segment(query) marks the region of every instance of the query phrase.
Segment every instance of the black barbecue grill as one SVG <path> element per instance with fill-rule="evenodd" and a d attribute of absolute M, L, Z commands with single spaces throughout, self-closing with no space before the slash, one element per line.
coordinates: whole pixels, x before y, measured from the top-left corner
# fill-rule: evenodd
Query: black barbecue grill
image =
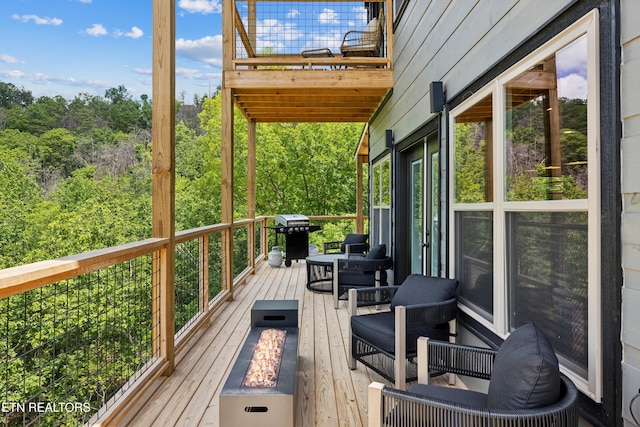
<path fill-rule="evenodd" d="M 309 217 L 299 214 L 284 214 L 275 216 L 276 226 L 270 228 L 274 229 L 276 236 L 276 245 L 278 245 L 278 235 L 285 235 L 285 266 L 290 267 L 293 260 L 305 259 L 308 255 L 309 239 L 308 237 L 310 232 L 318 231 L 322 228 L 317 225 L 309 225 Z"/>

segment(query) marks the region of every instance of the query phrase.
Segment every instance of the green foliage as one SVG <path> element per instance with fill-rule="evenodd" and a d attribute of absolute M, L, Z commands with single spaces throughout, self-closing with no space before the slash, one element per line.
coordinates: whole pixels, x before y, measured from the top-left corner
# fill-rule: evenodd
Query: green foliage
<path fill-rule="evenodd" d="M 14 107 L 21 107 L 33 104 L 34 98 L 31 92 L 22 88 L 17 87 L 11 83 L 0 82 L 0 108 L 4 108 L 6 109 Z"/>
<path fill-rule="evenodd" d="M 107 91 L 106 99 L 82 94 L 67 103 L 57 98 L 42 98 L 29 105 L 7 108 L 7 123 L 13 126 L 0 133 L 0 268 L 61 257 L 145 239 L 151 236 L 151 139 L 149 131 L 152 104 L 143 96 L 141 105 L 132 100 L 123 86 Z M 14 402 L 37 401 L 89 401 L 95 410 L 148 359 L 151 336 L 151 279 L 137 276 L 150 274 L 150 262 L 141 266 L 121 266 L 100 270 L 92 280 L 86 276 L 0 300 L 0 327 L 5 333 L 0 356 L 9 361 L 0 367 L 0 399 Z M 300 213 L 311 215 L 354 213 L 356 172 L 353 155 L 361 133 L 361 125 L 341 124 L 258 124 L 257 129 L 257 214 Z M 221 98 L 204 98 L 194 111 L 176 103 L 181 119 L 176 126 L 176 230 L 220 223 L 221 189 Z M 176 329 L 183 326 L 198 312 L 198 242 L 191 241 L 176 248 Z M 247 217 L 247 122 L 236 110 L 234 152 L 234 217 Z M 210 296 L 220 293 L 221 262 L 219 234 L 210 237 Z M 353 226 L 353 221 L 336 221 L 310 237 L 320 248 L 322 240 L 341 240 Z M 247 227 L 234 230 L 234 274 L 247 267 Z M 77 425 L 79 420 L 46 413 L 41 423 Z M 0 413 L 0 424 L 19 425 L 23 419 L 8 420 Z M 195 121 L 191 115 L 201 107 L 202 111 Z M 194 129 L 194 122 L 202 122 L 202 129 Z"/>
<path fill-rule="evenodd" d="M 457 124 L 456 128 L 455 149 L 455 201 L 458 203 L 478 203 L 487 201 L 485 193 L 486 189 L 485 182 L 485 161 L 486 141 L 476 135 L 484 135 L 484 128 L 480 131 L 476 128 L 483 127 L 479 124 Z"/>
<path fill-rule="evenodd" d="M 34 175 L 29 166 L 29 156 L 17 149 L 9 149 L 0 145 L 0 201 L 0 260 L 0 269 L 22 263 L 29 248 L 24 236 L 30 227 L 28 218 L 32 211 L 42 200 L 42 192 L 35 179 Z"/>

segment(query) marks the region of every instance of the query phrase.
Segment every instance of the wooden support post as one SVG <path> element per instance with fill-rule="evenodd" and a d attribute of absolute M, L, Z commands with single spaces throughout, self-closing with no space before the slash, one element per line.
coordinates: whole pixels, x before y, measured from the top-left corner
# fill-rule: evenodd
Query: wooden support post
<path fill-rule="evenodd" d="M 152 231 L 153 237 L 170 239 L 166 248 L 159 253 L 158 269 L 154 269 L 154 279 L 153 300 L 158 302 L 158 335 L 153 334 L 154 339 L 159 339 L 158 348 L 161 356 L 167 360 L 168 367 L 163 374 L 168 375 L 173 372 L 175 364 L 175 329 L 174 325 L 175 307 L 175 124 L 175 0 L 153 0 L 153 82 L 152 97 L 153 101 L 152 132 L 153 149 L 152 160 Z"/>
<path fill-rule="evenodd" d="M 247 143 L 248 147 L 247 162 L 247 209 L 248 219 L 255 219 L 256 213 L 256 122 L 252 120 L 248 122 L 248 139 Z M 252 223 L 251 228 L 248 233 L 248 263 L 254 274 L 255 272 L 255 262 L 256 230 L 255 223 Z"/>
<path fill-rule="evenodd" d="M 222 176 L 221 203 L 221 221 L 230 226 L 222 232 L 222 290 L 229 290 L 230 298 L 233 299 L 233 231 L 232 226 L 234 219 L 233 191 L 234 115 L 233 89 L 225 86 L 224 74 L 232 69 L 232 63 L 235 51 L 235 30 L 234 26 L 235 8 L 234 0 L 223 0 L 222 5 L 223 71 L 221 98 L 221 172 Z"/>
<path fill-rule="evenodd" d="M 222 234 L 222 273 L 223 279 L 222 288 L 229 291 L 233 298 L 233 229 L 231 225 L 234 223 L 233 213 L 234 208 L 233 197 L 234 146 L 233 137 L 234 108 L 232 90 L 227 88 L 222 88 L 222 127 L 221 131 L 222 139 L 221 145 L 222 189 L 221 193 L 222 197 L 221 204 L 222 211 L 221 216 L 222 222 L 229 225 Z"/>

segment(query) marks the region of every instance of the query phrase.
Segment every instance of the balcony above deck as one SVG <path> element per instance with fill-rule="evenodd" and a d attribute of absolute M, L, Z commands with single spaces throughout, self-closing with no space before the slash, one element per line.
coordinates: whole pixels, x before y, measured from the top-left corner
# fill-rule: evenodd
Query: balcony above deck
<path fill-rule="evenodd" d="M 232 89 L 236 104 L 248 120 L 259 122 L 368 122 L 393 86 L 393 70 L 391 60 L 391 28 L 385 17 L 389 1 L 357 2 L 340 0 L 326 1 L 295 1 L 285 3 L 266 1 L 246 1 L 236 0 L 233 23 L 235 47 L 223 74 L 223 87 Z"/>
<path fill-rule="evenodd" d="M 393 75 L 391 69 L 349 68 L 330 70 L 288 69 L 266 70 L 237 70 L 225 72 L 224 79 L 226 87 L 233 88 L 236 104 L 247 118 L 259 122 L 368 122 L 392 86 Z"/>

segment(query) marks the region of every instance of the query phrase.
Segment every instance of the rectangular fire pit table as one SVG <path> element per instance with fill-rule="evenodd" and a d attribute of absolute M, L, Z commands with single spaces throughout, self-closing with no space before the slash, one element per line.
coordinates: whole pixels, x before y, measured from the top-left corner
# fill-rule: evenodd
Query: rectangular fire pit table
<path fill-rule="evenodd" d="M 251 329 L 246 339 L 219 397 L 219 425 L 224 426 L 294 427 L 295 414 L 294 405 L 298 347 L 298 300 L 257 300 L 251 310 Z M 261 370 L 264 359 L 277 359 L 267 368 Z M 261 335 L 265 338 L 271 336 L 278 336 L 279 340 L 260 342 Z M 267 357 L 255 355 L 263 349 L 267 349 Z M 246 385 L 258 383 L 262 385 Z M 257 373 L 257 378 L 252 376 Z"/>

